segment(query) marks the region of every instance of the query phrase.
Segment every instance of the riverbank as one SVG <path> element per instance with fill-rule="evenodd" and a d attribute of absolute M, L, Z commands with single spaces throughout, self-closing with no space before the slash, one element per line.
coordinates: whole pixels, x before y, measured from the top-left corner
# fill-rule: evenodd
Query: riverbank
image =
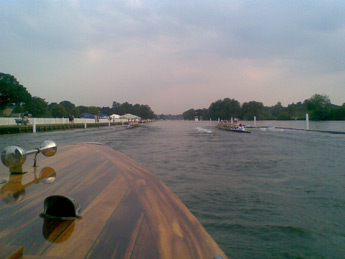
<path fill-rule="evenodd" d="M 111 126 L 122 125 L 122 123 L 118 122 L 113 122 L 111 123 L 91 123 L 87 124 L 83 123 L 79 123 L 59 124 L 40 124 L 36 125 L 36 132 L 54 131 L 61 130 L 65 130 L 83 128 L 98 127 L 107 127 Z M 0 126 L 0 135 L 5 134 L 29 133 L 33 133 L 34 129 L 32 124 L 28 125 L 10 125 Z M 128 123 L 123 123 L 126 124 Z"/>

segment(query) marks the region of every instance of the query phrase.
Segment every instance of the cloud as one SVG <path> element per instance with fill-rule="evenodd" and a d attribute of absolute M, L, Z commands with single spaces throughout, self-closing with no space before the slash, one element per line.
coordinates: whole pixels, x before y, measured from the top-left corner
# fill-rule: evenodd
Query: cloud
<path fill-rule="evenodd" d="M 1 33 L 0 49 L 7 50 L 0 53 L 0 71 L 14 74 L 32 93 L 51 101 L 69 100 L 78 104 L 108 106 L 114 101 L 141 102 L 152 106 L 155 112 L 178 113 L 190 108 L 206 107 L 214 100 L 226 97 L 236 98 L 241 102 L 252 100 L 262 101 L 268 106 L 280 101 L 286 104 L 303 100 L 318 92 L 327 94 L 327 87 L 332 86 L 329 94 L 333 102 L 343 104 L 345 97 L 344 81 L 345 57 L 345 23 L 340 10 L 344 10 L 345 4 L 341 1 L 196 1 L 105 1 L 3 1 L 0 7 L 6 11 L 0 13 Z"/>

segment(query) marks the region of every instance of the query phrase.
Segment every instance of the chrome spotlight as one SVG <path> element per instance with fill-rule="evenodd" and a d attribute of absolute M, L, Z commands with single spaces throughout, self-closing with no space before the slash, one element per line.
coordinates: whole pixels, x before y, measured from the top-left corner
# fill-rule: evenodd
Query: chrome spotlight
<path fill-rule="evenodd" d="M 1 158 L 2 162 L 5 166 L 9 167 L 10 171 L 11 172 L 18 173 L 22 172 L 22 165 L 25 163 L 26 159 L 26 151 L 22 148 L 18 146 L 9 146 L 5 148 L 4 148 L 1 154 Z"/>
<path fill-rule="evenodd" d="M 54 155 L 57 151 L 57 146 L 55 142 L 51 140 L 46 140 L 44 141 L 43 141 L 39 149 L 40 152 L 45 156 L 49 157 Z"/>
<path fill-rule="evenodd" d="M 38 153 L 42 153 L 45 156 L 49 157 L 54 155 L 57 151 L 57 146 L 55 142 L 51 140 L 45 140 L 47 141 L 43 141 L 40 147 L 26 152 L 24 148 L 17 146 L 9 146 L 3 149 L 2 153 L 1 154 L 1 159 L 4 165 L 8 167 L 11 173 L 24 173 L 22 170 L 22 165 L 25 163 L 27 155 L 35 154 L 34 161 L 34 165 L 32 166 L 36 167 L 37 165 L 36 161 Z"/>

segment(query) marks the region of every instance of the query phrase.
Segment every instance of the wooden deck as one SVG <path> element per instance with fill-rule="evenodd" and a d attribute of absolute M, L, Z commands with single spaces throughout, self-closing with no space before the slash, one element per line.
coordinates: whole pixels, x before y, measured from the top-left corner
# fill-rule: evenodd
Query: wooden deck
<path fill-rule="evenodd" d="M 226 256 L 198 221 L 189 211 L 177 196 L 172 193 L 167 187 L 150 172 L 134 161 L 121 153 L 105 146 L 88 144 L 59 147 L 57 152 L 53 157 L 45 158 L 41 155 L 38 156 L 38 167 L 34 171 L 32 157 L 28 157 L 24 169 L 28 173 L 19 175 L 10 175 L 7 167 L 0 164 L 0 179 L 5 179 L 9 182 L 0 185 L 0 245 L 0 258 L 9 258 L 13 255 L 23 254 L 23 258 L 166 258 L 214 258 L 217 254 L 226 259 Z M 62 195 L 76 199 L 81 207 L 82 218 L 74 220 L 53 220 L 38 216 L 43 212 L 43 206 L 45 198 L 52 195 Z"/>

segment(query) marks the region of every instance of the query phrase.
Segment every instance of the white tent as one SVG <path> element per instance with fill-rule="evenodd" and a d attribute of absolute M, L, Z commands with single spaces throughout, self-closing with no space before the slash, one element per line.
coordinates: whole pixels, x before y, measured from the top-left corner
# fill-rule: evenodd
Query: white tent
<path fill-rule="evenodd" d="M 109 116 L 112 118 L 110 119 L 119 119 L 120 117 L 121 116 L 117 114 L 113 114 Z"/>
<path fill-rule="evenodd" d="M 130 114 L 126 114 L 124 115 L 123 115 L 119 118 L 124 119 L 126 119 L 130 121 L 140 121 L 141 119 L 141 117 L 134 115 Z"/>

